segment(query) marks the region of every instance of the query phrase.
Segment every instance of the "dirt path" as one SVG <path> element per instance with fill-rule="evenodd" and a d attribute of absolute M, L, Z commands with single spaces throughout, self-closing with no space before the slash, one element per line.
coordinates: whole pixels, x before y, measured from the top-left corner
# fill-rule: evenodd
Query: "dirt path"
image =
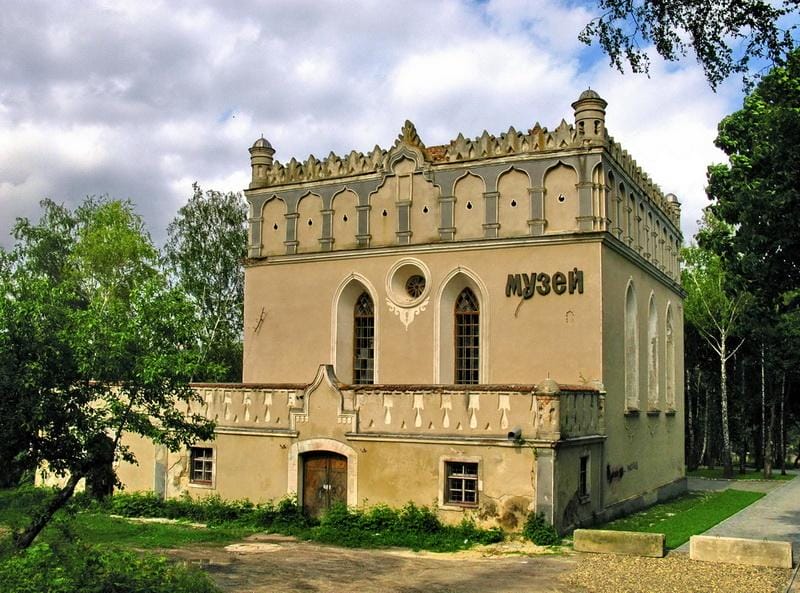
<path fill-rule="evenodd" d="M 226 593 L 452 593 L 571 593 L 585 590 L 558 578 L 576 567 L 575 556 L 540 556 L 532 557 L 513 555 L 487 557 L 476 551 L 451 554 L 418 553 L 401 550 L 355 550 L 325 546 L 278 536 L 261 536 L 225 550 L 211 548 L 175 550 L 169 554 L 203 566 Z"/>

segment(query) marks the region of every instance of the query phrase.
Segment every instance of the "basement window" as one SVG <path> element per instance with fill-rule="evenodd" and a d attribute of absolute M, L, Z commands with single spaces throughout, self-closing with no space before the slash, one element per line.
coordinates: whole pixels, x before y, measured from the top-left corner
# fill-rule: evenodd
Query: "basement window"
<path fill-rule="evenodd" d="M 590 497 L 589 484 L 589 455 L 580 456 L 579 485 L 578 493 L 580 502 L 588 502 Z"/>

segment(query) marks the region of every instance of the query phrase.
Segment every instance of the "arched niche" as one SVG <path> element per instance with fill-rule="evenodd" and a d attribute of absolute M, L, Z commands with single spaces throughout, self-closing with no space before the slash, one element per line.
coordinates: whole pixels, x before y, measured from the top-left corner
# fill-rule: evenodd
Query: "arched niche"
<path fill-rule="evenodd" d="M 648 307 L 647 358 L 648 410 L 655 410 L 659 409 L 659 342 L 658 319 L 657 311 L 655 301 L 655 296 L 651 293 Z"/>
<path fill-rule="evenodd" d="M 315 194 L 309 193 L 302 197 L 298 202 L 297 211 L 298 212 L 296 236 L 298 242 L 297 253 L 320 251 L 320 245 L 319 240 L 322 234 L 321 197 Z"/>
<path fill-rule="evenodd" d="M 528 174 L 523 171 L 513 168 L 500 175 L 498 179 L 498 221 L 500 225 L 499 235 L 503 237 L 524 236 L 529 234 L 528 220 L 530 215 L 530 180 Z"/>
<path fill-rule="evenodd" d="M 577 220 L 579 213 L 579 202 L 577 188 L 578 178 L 576 170 L 564 164 L 560 163 L 547 171 L 544 177 L 545 194 L 544 199 L 544 217 L 547 221 L 546 232 L 557 232 L 574 231 L 578 229 Z"/>
<path fill-rule="evenodd" d="M 287 223 L 286 214 L 286 205 L 280 198 L 274 197 L 264 204 L 261 215 L 262 219 L 261 228 L 261 244 L 262 242 L 261 254 L 266 256 L 285 254 L 286 250 L 284 242 L 286 239 L 286 227 Z"/>
<path fill-rule="evenodd" d="M 485 184 L 482 178 L 469 172 L 456 181 L 453 192 L 456 199 L 454 206 L 455 240 L 479 239 L 484 237 L 483 225 L 485 218 Z"/>
<path fill-rule="evenodd" d="M 396 200 L 398 189 L 398 182 L 396 176 L 385 177 L 383 184 L 375 192 L 370 195 L 369 228 L 371 247 L 393 245 L 397 243 L 398 219 L 396 205 Z"/>
<path fill-rule="evenodd" d="M 639 349 L 638 326 L 638 314 L 637 299 L 634 285 L 631 280 L 626 288 L 624 314 L 624 352 L 625 374 L 625 406 L 628 411 L 638 410 L 640 406 L 639 401 Z"/>
<path fill-rule="evenodd" d="M 676 393 L 675 338 L 675 327 L 673 319 L 672 306 L 668 301 L 665 316 L 665 351 L 665 402 L 668 410 L 675 410 L 676 406 Z"/>
<path fill-rule="evenodd" d="M 439 225 L 440 221 L 439 204 L 440 189 L 421 174 L 417 174 L 412 177 L 412 201 L 410 207 L 409 217 L 412 243 L 430 243 L 439 241 Z"/>
<path fill-rule="evenodd" d="M 489 355 L 489 306 L 488 291 L 485 285 L 476 274 L 467 268 L 460 267 L 447 274 L 435 297 L 436 306 L 434 315 L 435 343 L 434 382 L 444 384 L 452 384 L 455 380 L 455 308 L 459 296 L 465 288 L 469 288 L 476 298 L 479 311 L 479 383 L 488 383 Z"/>
<path fill-rule="evenodd" d="M 334 240 L 333 249 L 339 250 L 348 249 L 353 249 L 357 247 L 358 222 L 357 217 L 358 213 L 356 207 L 358 204 L 358 197 L 356 193 L 351 190 L 347 189 L 336 194 L 332 201 L 332 235 Z"/>
<path fill-rule="evenodd" d="M 335 293 L 332 307 L 331 348 L 331 358 L 336 376 L 344 383 L 352 383 L 355 345 L 355 307 L 360 296 L 365 292 L 370 298 L 374 306 L 373 363 L 373 382 L 378 382 L 380 351 L 379 347 L 380 319 L 380 310 L 377 291 L 366 278 L 358 274 L 351 274 L 340 283 Z"/>

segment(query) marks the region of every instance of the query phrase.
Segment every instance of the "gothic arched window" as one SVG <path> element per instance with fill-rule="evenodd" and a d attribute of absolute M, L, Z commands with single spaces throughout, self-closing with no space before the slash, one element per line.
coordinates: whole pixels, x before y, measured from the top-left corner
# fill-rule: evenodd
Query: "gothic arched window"
<path fill-rule="evenodd" d="M 372 384 L 374 380 L 374 337 L 375 333 L 374 312 L 374 304 L 368 293 L 363 292 L 356 301 L 354 309 L 354 329 L 353 384 Z"/>
<path fill-rule="evenodd" d="M 454 314 L 455 384 L 479 384 L 480 355 L 480 315 L 478 299 L 470 288 L 464 288 L 458 296 L 455 303 Z"/>

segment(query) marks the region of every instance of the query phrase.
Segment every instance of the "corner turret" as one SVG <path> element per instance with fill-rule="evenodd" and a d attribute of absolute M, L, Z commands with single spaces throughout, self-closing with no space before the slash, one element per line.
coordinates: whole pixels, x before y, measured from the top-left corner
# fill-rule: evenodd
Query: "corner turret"
<path fill-rule="evenodd" d="M 250 188 L 263 187 L 267 185 L 267 172 L 272 166 L 275 151 L 269 141 L 262 136 L 256 140 L 250 149 L 252 174 Z"/>
<path fill-rule="evenodd" d="M 572 104 L 574 111 L 576 133 L 577 137 L 592 142 L 603 142 L 605 139 L 605 109 L 607 105 L 606 101 L 600 97 L 598 93 L 589 88 L 580 95 L 579 99 Z"/>

